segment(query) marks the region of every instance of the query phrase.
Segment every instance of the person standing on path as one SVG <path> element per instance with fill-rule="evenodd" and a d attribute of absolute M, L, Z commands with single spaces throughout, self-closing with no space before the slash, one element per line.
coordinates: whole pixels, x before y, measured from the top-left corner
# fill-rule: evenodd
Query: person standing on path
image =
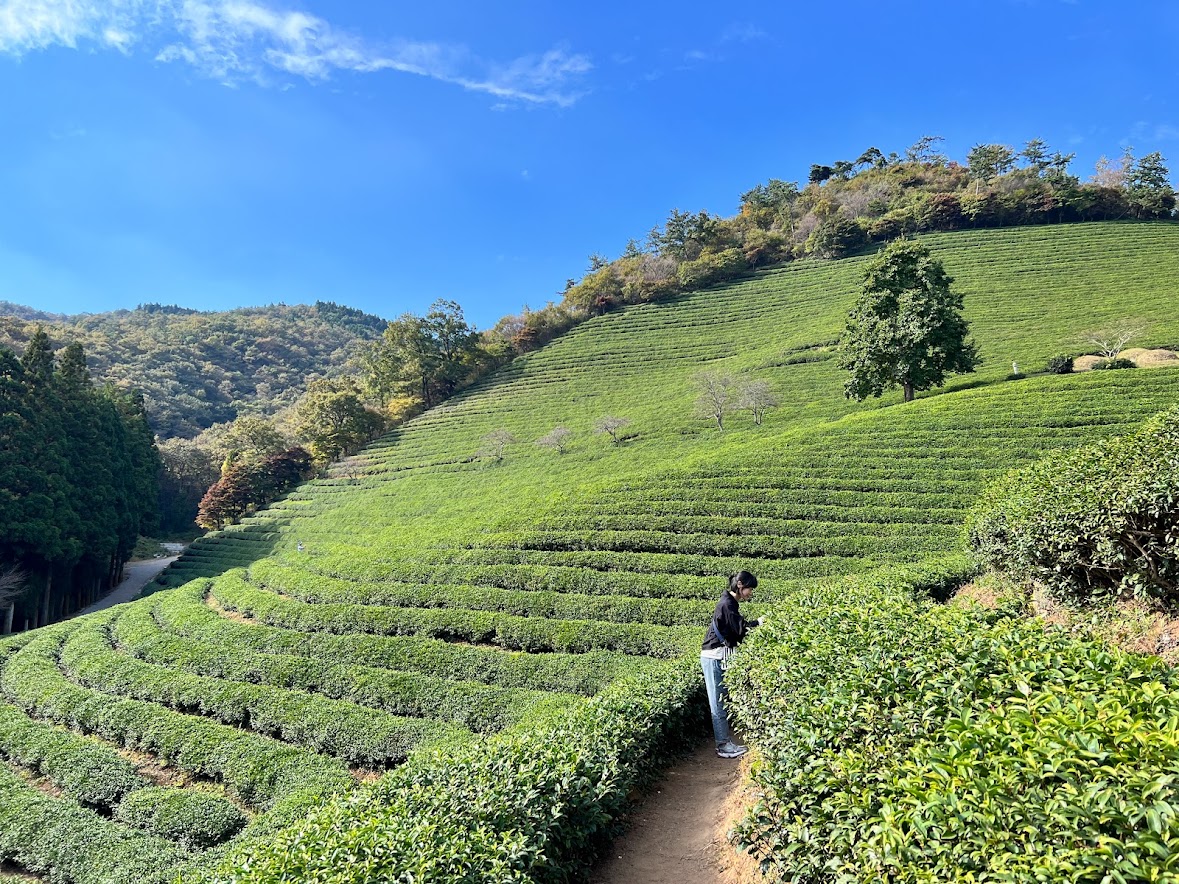
<path fill-rule="evenodd" d="M 739 603 L 748 600 L 757 584 L 757 578 L 746 570 L 730 575 L 728 589 L 720 596 L 702 646 L 701 661 L 712 720 L 717 756 L 724 758 L 738 758 L 749 750 L 732 740 L 724 701 L 727 697 L 727 691 L 723 682 L 724 670 L 733 651 L 744 639 L 749 630 L 759 624 L 761 620 L 747 621 L 740 614 Z"/>

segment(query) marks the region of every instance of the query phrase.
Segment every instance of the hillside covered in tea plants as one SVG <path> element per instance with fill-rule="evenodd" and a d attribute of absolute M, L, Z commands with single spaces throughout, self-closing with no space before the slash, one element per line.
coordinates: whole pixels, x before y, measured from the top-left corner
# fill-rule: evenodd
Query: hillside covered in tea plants
<path fill-rule="evenodd" d="M 928 796 L 927 772 L 944 770 L 913 737 L 1028 695 L 1101 696 L 1080 658 L 1169 702 L 1169 679 L 1066 638 L 1048 640 L 993 613 L 943 613 L 936 600 L 971 570 L 958 558 L 963 517 L 987 481 L 1050 452 L 1124 433 L 1179 401 L 1179 368 L 1040 374 L 1050 357 L 1091 352 L 1094 332 L 1129 322 L 1143 329 L 1134 345 L 1173 348 L 1178 342 L 1179 227 L 1164 223 L 1109 223 L 938 234 L 924 238 L 961 290 L 983 360 L 979 371 L 901 405 L 899 392 L 862 405 L 844 400 L 835 347 L 860 284 L 864 258 L 793 263 L 740 281 L 597 317 L 398 429 L 261 513 L 198 542 L 141 601 L 0 642 L 0 859 L 54 880 L 97 882 L 221 878 L 243 881 L 576 881 L 609 836 L 631 793 L 671 754 L 703 733 L 705 707 L 695 652 L 726 574 L 745 567 L 762 581 L 753 614 L 769 618 L 740 701 L 768 757 L 786 795 L 796 770 L 819 771 L 803 785 L 829 817 L 792 830 L 771 814 L 745 834 L 777 879 L 820 880 L 827 860 L 866 881 L 881 873 L 858 852 L 854 788 L 871 795 L 873 775 L 907 777 L 896 796 Z M 922 821 L 898 823 L 896 841 L 870 845 L 900 881 L 950 868 L 1001 869 L 1007 858 L 996 820 L 1022 817 L 1017 790 L 1008 808 L 981 817 L 968 868 L 955 853 L 890 854 Z M 768 382 L 782 403 L 758 425 L 746 414 L 729 415 L 722 430 L 693 408 L 701 370 Z M 1139 784 L 1109 800 L 1141 806 L 1142 856 L 1179 864 L 1179 826 L 1165 784 L 1145 793 Z M 1125 761 L 1147 779 L 1174 759 L 1164 740 L 1158 753 Z M 805 764 L 829 746 L 844 752 L 856 775 Z M 989 749 L 1013 751 L 997 739 L 954 757 L 968 772 Z M 1132 861 L 1107 845 L 1085 861 L 1098 870 Z M 1063 662 L 1020 680 L 1020 667 L 1045 655 Z M 595 429 L 607 415 L 619 419 L 618 441 Z M 1064 766 L 1073 790 L 1087 790 L 1082 768 Z M 980 655 L 976 682 L 963 685 L 973 649 Z M 1166 715 L 1140 724 L 1153 734 L 1168 727 Z M 788 734 L 816 736 L 804 752 Z M 1030 881 L 1037 865 L 1008 864 Z M 1094 729 L 1078 751 L 1098 752 Z"/>

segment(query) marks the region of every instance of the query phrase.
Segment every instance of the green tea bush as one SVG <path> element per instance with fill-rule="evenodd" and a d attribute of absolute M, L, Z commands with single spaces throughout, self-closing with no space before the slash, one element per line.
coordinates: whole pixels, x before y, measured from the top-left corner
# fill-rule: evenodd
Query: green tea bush
<path fill-rule="evenodd" d="M 163 633 L 147 607 L 125 609 L 112 628 L 121 648 L 150 663 L 189 673 L 313 692 L 401 715 L 449 720 L 477 732 L 494 732 L 516 724 L 542 709 L 553 710 L 577 701 L 575 695 L 494 686 L 417 672 L 397 672 L 351 663 L 333 663 L 314 657 L 254 652 L 231 637 L 215 632 L 204 641 Z"/>
<path fill-rule="evenodd" d="M 446 754 L 396 770 L 373 786 L 312 813 L 303 824 L 233 854 L 213 877 L 243 884 L 275 884 L 280 881 L 315 881 L 324 884 L 376 884 L 387 881 L 492 882 L 566 882 L 580 880 L 613 833 L 633 789 L 650 781 L 657 768 L 700 732 L 703 704 L 695 665 L 680 663 L 673 677 L 626 677 L 583 706 L 534 731 L 493 737 L 483 747 Z"/>
<path fill-rule="evenodd" d="M 752 773 L 759 800 L 738 828 L 739 838 L 755 853 L 771 880 L 797 882 L 1162 881 L 1179 873 L 1179 787 L 1173 773 L 1179 763 L 1179 697 L 1172 672 L 1158 663 L 1052 632 L 1015 611 L 986 611 L 934 605 L 928 599 L 971 573 L 967 561 L 953 561 L 919 568 L 891 569 L 818 587 L 781 606 L 751 638 L 728 679 L 733 708 L 762 754 Z"/>
<path fill-rule="evenodd" d="M 160 598 L 154 613 L 164 630 L 209 641 L 226 640 L 260 653 L 305 656 L 344 665 L 357 664 L 410 673 L 437 675 L 494 685 L 544 691 L 568 692 L 587 696 L 597 693 L 620 675 L 634 670 L 655 671 L 664 668 L 667 662 L 648 658 L 625 657 L 608 651 L 592 651 L 581 654 L 554 653 L 523 655 L 492 647 L 457 644 L 416 636 L 337 635 L 326 633 L 304 633 L 288 629 L 225 619 L 203 603 L 206 587 L 198 584 Z"/>
<path fill-rule="evenodd" d="M 1119 358 L 1107 359 L 1097 363 L 1093 366 L 1093 370 L 1110 370 L 1133 369 L 1138 367 L 1131 359 L 1118 357 Z"/>
<path fill-rule="evenodd" d="M 1179 602 L 1179 407 L 1158 415 L 1137 433 L 1051 457 L 1031 467 L 1014 472 L 987 488 L 967 520 L 966 532 L 971 548 L 982 563 L 1021 578 L 1037 578 L 1058 598 L 1082 602 L 1115 592 Z"/>
<path fill-rule="evenodd" d="M 1056 374 L 1068 374 L 1073 372 L 1074 368 L 1074 357 L 1067 355 L 1058 355 L 1050 358 L 1046 365 L 1046 370 L 1051 373 Z"/>
<path fill-rule="evenodd" d="M 82 626 L 69 637 L 62 649 L 61 661 L 67 673 L 83 684 L 110 694 L 158 703 L 181 712 L 200 715 L 360 764 L 388 766 L 403 761 L 415 747 L 427 742 L 463 740 L 470 732 L 446 723 L 397 716 L 344 701 L 330 699 L 314 694 L 201 676 L 143 662 L 111 649 L 102 630 L 95 626 Z"/>
<path fill-rule="evenodd" d="M 421 610 L 376 606 L 337 604 L 311 605 L 256 589 L 240 579 L 215 582 L 212 595 L 225 607 L 270 624 L 302 631 L 342 633 L 364 632 L 391 635 L 426 635 L 440 639 L 492 644 L 508 649 L 532 652 L 555 651 L 573 654 L 597 649 L 612 650 L 627 654 L 672 658 L 685 653 L 699 637 L 697 628 L 575 620 L 541 620 L 491 612 L 454 610 Z"/>
<path fill-rule="evenodd" d="M 197 717 L 173 712 L 153 703 L 115 697 L 70 683 L 57 668 L 57 656 L 75 623 L 69 623 L 66 629 L 44 631 L 10 659 L 0 676 L 0 687 L 10 700 L 35 716 L 68 725 L 115 743 L 155 755 L 164 762 L 199 775 L 217 779 L 233 789 L 244 802 L 264 810 L 280 802 L 304 803 L 307 797 L 319 798 L 349 789 L 354 782 L 343 765 L 309 751 Z"/>
<path fill-rule="evenodd" d="M 228 840 L 243 828 L 247 821 L 245 816 L 234 804 L 222 797 L 205 792 L 173 788 L 149 787 L 129 794 L 117 807 L 114 817 L 119 821 L 153 835 L 165 838 L 191 850 L 202 850 Z"/>
<path fill-rule="evenodd" d="M 45 776 L 66 795 L 81 803 L 104 809 L 111 808 L 128 793 L 147 785 L 130 762 L 123 758 L 112 748 L 64 729 L 31 719 L 23 712 L 7 704 L 0 704 L 0 750 L 11 762 L 35 771 Z"/>
<path fill-rule="evenodd" d="M 69 800 L 49 796 L 26 784 L 12 770 L 0 765 L 0 862 L 15 862 L 29 872 L 57 881 L 67 881 L 76 884 L 164 884 L 175 879 L 175 870 L 186 858 L 182 851 L 165 839 L 151 836 L 103 818 Z"/>

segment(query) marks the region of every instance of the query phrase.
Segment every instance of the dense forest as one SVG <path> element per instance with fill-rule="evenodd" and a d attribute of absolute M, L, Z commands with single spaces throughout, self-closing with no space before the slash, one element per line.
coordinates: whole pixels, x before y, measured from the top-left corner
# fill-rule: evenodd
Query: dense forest
<path fill-rule="evenodd" d="M 0 347 L 0 625 L 4 633 L 51 623 L 89 604 L 117 583 L 139 535 L 157 530 L 157 486 L 161 465 L 141 397 L 107 385 L 96 389 L 88 371 L 83 347 L 75 341 L 63 348 L 55 358 L 48 335 L 40 329 L 32 335 L 19 358 L 12 350 Z"/>
<path fill-rule="evenodd" d="M 215 423 L 231 421 L 242 412 L 272 414 L 294 403 L 312 379 L 339 374 L 365 343 L 378 337 L 387 323 L 375 316 L 327 302 L 310 305 L 277 305 L 220 312 L 203 312 L 173 306 L 143 305 L 136 309 L 65 317 L 0 301 L 0 346 L 20 353 L 41 324 L 49 328 L 59 348 L 74 340 L 84 347 L 90 372 L 102 382 L 140 389 L 153 429 L 162 438 L 192 438 Z"/>

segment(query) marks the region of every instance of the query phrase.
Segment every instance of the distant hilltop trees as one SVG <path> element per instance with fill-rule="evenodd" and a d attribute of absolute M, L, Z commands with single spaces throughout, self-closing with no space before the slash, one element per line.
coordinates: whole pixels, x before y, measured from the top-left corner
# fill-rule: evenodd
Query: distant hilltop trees
<path fill-rule="evenodd" d="M 593 254 L 581 280 L 567 279 L 560 302 L 504 318 L 491 332 L 519 352 L 532 351 L 581 321 L 623 305 L 660 300 L 684 290 L 715 284 L 763 266 L 805 258 L 838 258 L 871 244 L 931 231 L 1123 219 L 1153 220 L 1174 218 L 1177 199 L 1163 155 L 1155 151 L 1136 158 L 1129 148 L 1116 159 L 1102 158 L 1086 182 L 1071 171 L 1074 154 L 1054 151 L 1041 139 L 1031 139 L 1021 150 L 1004 144 L 976 144 L 961 162 L 941 153 L 942 137 L 925 135 L 901 154 L 869 146 L 858 157 L 811 165 L 806 182 L 771 179 L 741 194 L 739 214 L 725 218 L 703 211 L 694 213 L 673 209 L 664 224 L 651 230 L 642 240 L 631 239 L 616 260 Z"/>
<path fill-rule="evenodd" d="M 39 323 L 47 325 L 58 349 L 75 340 L 84 347 L 90 372 L 100 380 L 140 389 L 153 427 L 161 438 L 191 438 L 216 423 L 231 421 L 243 413 L 273 414 L 294 404 L 312 379 L 342 375 L 365 344 L 381 336 L 386 320 L 343 305 L 321 301 L 311 305 L 277 305 L 213 312 L 153 303 L 140 305 L 137 309 L 71 316 L 48 314 L 0 302 L 0 345 L 19 352 L 26 346 Z"/>

